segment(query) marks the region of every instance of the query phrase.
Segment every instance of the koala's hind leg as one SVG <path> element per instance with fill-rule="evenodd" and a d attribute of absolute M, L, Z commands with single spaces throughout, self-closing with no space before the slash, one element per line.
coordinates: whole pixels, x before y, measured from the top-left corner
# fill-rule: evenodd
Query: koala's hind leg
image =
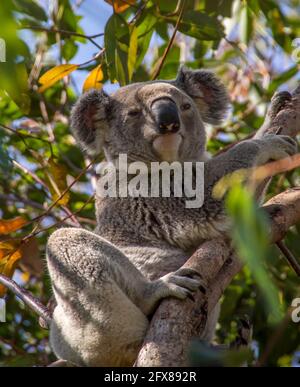
<path fill-rule="evenodd" d="M 139 289 L 143 292 L 143 278 L 141 274 L 117 248 L 102 238 L 95 234 L 82 229 L 64 228 L 56 231 L 49 239 L 47 246 L 47 263 L 57 304 L 53 314 L 53 320 L 50 330 L 50 339 L 53 350 L 58 357 L 79 365 L 100 366 L 129 366 L 133 364 L 148 325 L 148 320 L 145 315 L 128 296 L 134 298 Z"/>

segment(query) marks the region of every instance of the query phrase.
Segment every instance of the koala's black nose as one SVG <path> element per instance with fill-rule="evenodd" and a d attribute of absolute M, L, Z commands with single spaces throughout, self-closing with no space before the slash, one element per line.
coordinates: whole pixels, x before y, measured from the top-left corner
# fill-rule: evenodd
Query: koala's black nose
<path fill-rule="evenodd" d="M 166 98 L 161 98 L 154 101 L 151 107 L 155 120 L 157 124 L 157 130 L 160 134 L 171 133 L 176 133 L 180 128 L 180 121 L 176 104 L 170 99 Z"/>

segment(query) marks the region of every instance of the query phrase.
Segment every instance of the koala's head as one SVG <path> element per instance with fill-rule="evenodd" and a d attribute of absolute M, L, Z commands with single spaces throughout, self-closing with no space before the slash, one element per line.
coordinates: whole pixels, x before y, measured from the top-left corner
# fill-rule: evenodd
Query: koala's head
<path fill-rule="evenodd" d="M 111 95 L 107 95 L 104 91 L 93 90 L 83 95 L 73 108 L 71 118 L 72 131 L 82 148 L 94 156 L 104 151 L 107 159 L 111 161 L 117 158 L 120 153 L 126 153 L 129 161 L 190 161 L 201 160 L 205 149 L 206 138 L 205 134 L 204 123 L 219 124 L 227 113 L 229 105 L 229 99 L 225 87 L 213 73 L 201 70 L 193 71 L 181 68 L 175 81 L 157 81 L 132 84 L 121 88 Z"/>

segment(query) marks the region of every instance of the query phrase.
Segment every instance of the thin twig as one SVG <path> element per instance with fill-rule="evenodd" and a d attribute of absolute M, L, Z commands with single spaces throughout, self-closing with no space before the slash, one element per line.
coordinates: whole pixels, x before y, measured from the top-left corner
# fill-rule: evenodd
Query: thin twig
<path fill-rule="evenodd" d="M 158 77 L 160 73 L 167 56 L 172 46 L 177 32 L 182 18 L 185 6 L 185 0 L 183 0 L 181 3 L 181 7 L 180 11 L 174 30 L 169 42 L 164 52 L 162 57 L 161 57 L 157 66 L 152 75 L 152 80 L 154 80 Z"/>
<path fill-rule="evenodd" d="M 275 243 L 277 244 L 276 245 L 291 266 L 299 277 L 300 277 L 300 264 L 297 259 L 296 259 L 292 253 L 284 243 L 283 241 L 279 241 Z"/>
<path fill-rule="evenodd" d="M 34 180 L 39 184 L 45 188 L 48 189 L 47 185 L 33 172 L 24 166 L 19 163 L 15 160 L 12 160 L 13 165 L 22 171 L 24 173 L 30 175 L 33 179 Z"/>
<path fill-rule="evenodd" d="M 141 15 L 146 7 L 146 6 L 149 1 L 150 0 L 146 0 L 142 5 L 136 12 L 132 18 L 129 22 L 128 24 L 130 25 L 135 24 L 137 20 Z"/>
<path fill-rule="evenodd" d="M 97 53 L 94 57 L 87 61 L 79 65 L 79 67 L 82 67 L 87 65 L 88 64 L 89 64 L 94 61 L 100 58 L 105 52 L 106 51 L 104 47 L 100 52 Z"/>
<path fill-rule="evenodd" d="M 27 144 L 25 139 L 26 137 L 41 141 L 47 143 L 51 150 L 51 146 L 52 146 L 50 141 L 33 135 L 28 133 L 23 133 L 18 130 L 3 124 L 0 124 L 0 127 L 9 131 L 17 135 L 24 144 L 25 145 L 27 150 L 30 151 L 31 151 Z"/>
<path fill-rule="evenodd" d="M 98 37 L 100 37 L 104 35 L 104 33 L 101 33 L 93 35 L 86 35 L 79 33 L 71 31 L 63 30 L 55 28 L 50 28 L 35 26 L 24 26 L 26 27 L 22 27 L 22 29 L 27 29 L 45 32 L 52 33 L 57 33 L 68 36 L 75 36 L 87 39 L 88 40 L 93 44 L 100 50 L 102 50 L 102 47 L 95 42 L 94 39 Z"/>
<path fill-rule="evenodd" d="M 11 203 L 19 202 L 24 204 L 35 209 L 45 211 L 45 207 L 41 204 L 33 201 L 29 199 L 24 198 L 16 194 L 1 194 L 0 192 L 0 200 L 2 200 L 8 202 L 13 202 Z M 95 221 L 92 219 L 90 219 L 82 217 L 78 217 L 78 221 L 84 223 L 95 225 Z M 56 221 L 63 222 L 64 222 L 64 219 L 61 219 L 58 215 L 54 213 L 51 213 L 47 215 L 53 217 Z M 72 221 L 69 221 L 64 223 L 68 224 L 66 225 L 73 226 L 77 226 L 77 224 Z M 34 219 L 32 219 L 33 223 Z"/>
<path fill-rule="evenodd" d="M 26 356 L 26 352 L 23 350 L 17 347 L 15 343 L 9 340 L 4 338 L 5 337 L 0 337 L 0 341 L 4 344 L 10 346 L 16 353 L 16 354 L 24 356 L 25 354 Z"/>
<path fill-rule="evenodd" d="M 62 223 L 63 223 L 73 215 L 75 215 L 79 213 L 85 208 L 87 204 L 89 204 L 94 197 L 94 194 L 88 198 L 88 199 L 79 209 L 70 215 L 68 215 L 62 219 L 58 220 L 56 223 L 44 228 L 37 230 L 37 229 L 39 225 L 37 225 L 31 233 L 22 239 L 21 243 L 26 243 L 28 240 L 29 239 L 34 237 L 42 232 L 46 231 L 52 228 L 57 226 Z M 92 221 L 91 219 L 91 221 L 90 224 Z"/>
<path fill-rule="evenodd" d="M 66 193 L 70 191 L 71 187 L 76 183 L 78 182 L 78 181 L 87 171 L 95 162 L 97 159 L 97 157 L 96 157 L 76 176 L 72 182 L 57 198 L 47 209 L 43 215 L 40 217 L 43 217 L 47 215 L 52 209 L 54 207 L 55 207 L 58 202 L 64 197 Z"/>
<path fill-rule="evenodd" d="M 1 274 L 0 275 L 0 283 L 3 285 L 21 299 L 25 304 L 42 318 L 45 320 L 48 325 L 51 323 L 51 316 L 49 310 L 35 297 L 29 292 L 18 285 L 16 282 L 9 278 Z"/>
<path fill-rule="evenodd" d="M 291 318 L 291 309 L 289 308 L 286 313 L 285 316 L 278 326 L 277 328 L 268 341 L 265 346 L 265 348 L 263 352 L 259 358 L 254 366 L 257 367 L 263 367 L 266 363 L 269 357 L 272 353 L 274 349 L 279 342 L 282 338 L 282 336 L 286 330 L 287 326 L 290 324 Z"/>

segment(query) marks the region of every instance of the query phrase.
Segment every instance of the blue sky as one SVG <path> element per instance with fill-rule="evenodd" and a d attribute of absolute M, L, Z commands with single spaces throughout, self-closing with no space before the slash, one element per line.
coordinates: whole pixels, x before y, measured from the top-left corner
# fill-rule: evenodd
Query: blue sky
<path fill-rule="evenodd" d="M 107 21 L 112 13 L 112 7 L 103 0 L 84 0 L 77 12 L 78 15 L 83 16 L 80 24 L 84 31 L 86 35 L 92 35 L 104 32 L 104 28 Z M 78 52 L 76 56 L 72 59 L 72 63 L 82 63 L 92 58 L 98 49 L 90 42 L 88 40 L 86 44 L 80 44 Z M 77 71 L 74 75 L 76 82 L 78 82 L 78 87 L 80 91 L 82 89 L 82 85 L 86 76 L 84 72 Z M 97 42 L 101 45 L 103 45 L 103 38 L 96 38 Z M 105 87 L 111 89 L 115 87 L 111 85 L 111 87 Z M 73 4 L 77 2 L 73 0 L 72 3 Z"/>

